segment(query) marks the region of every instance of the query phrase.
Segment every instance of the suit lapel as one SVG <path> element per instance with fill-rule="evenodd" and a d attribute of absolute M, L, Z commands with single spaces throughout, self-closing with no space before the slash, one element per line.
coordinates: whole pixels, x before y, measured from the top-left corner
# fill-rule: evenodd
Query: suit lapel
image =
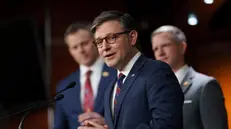
<path fill-rule="evenodd" d="M 80 78 L 80 72 L 79 69 L 76 73 L 76 75 L 74 79 L 72 80 L 75 80 L 76 83 L 75 90 L 72 91 L 74 92 L 73 95 L 76 95 L 76 99 L 77 107 L 75 108 L 81 108 L 79 109 L 82 113 L 83 111 L 81 102 L 80 98 L 81 100 L 80 93 L 81 89 Z M 79 105 L 81 106 L 78 106 Z"/>
<path fill-rule="evenodd" d="M 112 129 L 113 127 L 113 120 L 112 116 L 111 103 L 112 98 L 111 98 L 113 94 L 114 84 L 115 86 L 116 80 L 116 76 L 113 82 L 112 80 L 112 82 L 109 86 L 106 93 L 105 94 L 105 102 L 104 106 L 105 106 L 104 108 L 105 112 L 104 116 L 105 114 L 105 119 L 107 124 L 109 127 L 109 129 Z"/>
<path fill-rule="evenodd" d="M 192 78 L 193 80 L 195 73 L 194 75 L 194 70 L 190 67 L 188 70 L 188 71 L 181 84 L 181 87 L 184 94 L 186 93 L 191 86 L 192 84 Z"/>
<path fill-rule="evenodd" d="M 102 105 L 101 106 L 102 102 L 101 104 L 102 99 L 104 96 L 104 90 L 105 92 L 104 88 L 105 90 L 109 85 L 111 82 L 109 81 L 111 78 L 111 81 L 113 77 L 113 73 L 110 72 L 116 72 L 116 70 L 114 71 L 110 71 L 108 67 L 107 68 L 106 63 L 103 68 L 103 70 L 101 76 L 99 85 L 98 90 L 97 96 L 94 103 L 94 107 L 95 111 L 98 111 L 99 109 Z"/>
<path fill-rule="evenodd" d="M 120 94 L 118 98 L 118 104 L 115 106 L 117 106 L 116 109 L 117 111 L 115 112 L 117 112 L 115 116 L 114 124 L 114 128 L 115 127 L 118 120 L 118 118 L 120 113 L 121 105 L 122 105 L 127 94 L 132 85 L 139 73 L 140 68 L 142 67 L 146 60 L 146 57 L 143 55 L 141 55 L 138 59 L 133 66 L 126 79 L 123 85 L 122 86 Z"/>

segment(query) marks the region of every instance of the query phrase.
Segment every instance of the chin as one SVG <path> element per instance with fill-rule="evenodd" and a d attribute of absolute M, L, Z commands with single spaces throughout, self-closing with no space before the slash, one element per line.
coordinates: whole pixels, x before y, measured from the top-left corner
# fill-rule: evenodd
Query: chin
<path fill-rule="evenodd" d="M 161 61 L 166 63 L 168 64 L 170 63 L 166 60 L 161 60 Z"/>
<path fill-rule="evenodd" d="M 92 64 L 92 62 L 90 61 L 85 61 L 83 64 L 86 66 L 91 66 Z"/>
<path fill-rule="evenodd" d="M 108 67 L 113 67 L 113 65 L 111 63 L 105 62 L 106 63 Z"/>
<path fill-rule="evenodd" d="M 115 68 L 115 64 L 113 62 L 109 62 L 105 61 L 105 62 L 109 68 L 110 67 Z"/>

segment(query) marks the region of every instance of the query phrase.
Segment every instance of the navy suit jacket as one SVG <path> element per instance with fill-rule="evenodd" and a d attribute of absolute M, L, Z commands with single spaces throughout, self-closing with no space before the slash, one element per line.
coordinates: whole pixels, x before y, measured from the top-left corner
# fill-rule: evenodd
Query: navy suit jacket
<path fill-rule="evenodd" d="M 75 129 L 79 126 L 78 119 L 78 115 L 82 114 L 83 110 L 81 106 L 80 93 L 80 71 L 78 70 L 74 72 L 67 77 L 59 83 L 57 87 L 57 91 L 59 91 L 65 88 L 69 83 L 74 81 L 76 82 L 76 86 L 75 87 L 64 92 L 61 94 L 64 94 L 64 99 L 61 100 L 57 102 L 56 101 L 55 114 L 54 129 Z M 99 85 L 97 96 L 95 99 L 94 106 L 94 111 L 102 115 L 103 117 L 104 113 L 104 108 L 103 104 L 104 96 L 106 89 L 113 80 L 114 77 L 116 77 L 116 70 L 108 67 L 107 68 L 106 63 L 103 68 Z"/>
<path fill-rule="evenodd" d="M 184 96 L 176 77 L 169 66 L 165 63 L 160 61 L 156 61 L 151 59 L 147 59 L 144 55 L 141 55 L 135 63 L 128 75 L 121 89 L 117 103 L 116 107 L 117 113 L 114 118 L 112 117 L 111 106 L 113 88 L 115 84 L 116 78 L 107 90 L 105 94 L 105 117 L 106 123 L 109 127 L 109 129 L 182 129 L 183 125 L 182 116 L 182 108 L 184 100 Z"/>

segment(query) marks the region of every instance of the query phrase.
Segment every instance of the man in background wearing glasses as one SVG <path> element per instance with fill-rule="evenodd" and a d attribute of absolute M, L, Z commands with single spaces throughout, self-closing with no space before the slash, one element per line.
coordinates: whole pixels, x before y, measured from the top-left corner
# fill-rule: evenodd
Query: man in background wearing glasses
<path fill-rule="evenodd" d="M 101 125 L 97 122 L 89 121 L 84 122 L 85 126 L 82 126 L 77 129 L 103 129 L 107 128 L 112 129 L 182 129 L 182 108 L 184 97 L 179 84 L 174 74 L 169 66 L 165 63 L 160 61 L 156 61 L 147 58 L 135 47 L 138 40 L 138 33 L 135 21 L 129 14 L 116 11 L 107 11 L 101 13 L 93 22 L 92 29 L 95 39 L 93 42 L 97 46 L 99 53 L 104 59 L 105 63 L 110 67 L 117 69 L 117 78 L 115 77 L 114 81 L 108 88 L 105 94 L 105 100 L 104 104 L 105 110 L 104 118 L 105 116 L 106 125 Z"/>

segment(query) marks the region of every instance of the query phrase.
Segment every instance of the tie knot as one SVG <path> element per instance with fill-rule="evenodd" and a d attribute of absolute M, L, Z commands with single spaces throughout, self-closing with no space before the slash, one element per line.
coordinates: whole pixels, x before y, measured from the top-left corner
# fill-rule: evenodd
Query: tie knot
<path fill-rule="evenodd" d="M 118 78 L 119 81 L 123 82 L 123 80 L 125 77 L 126 76 L 122 73 L 119 73 Z"/>
<path fill-rule="evenodd" d="M 86 72 L 86 75 L 88 78 L 91 74 L 92 72 L 93 71 L 89 70 Z"/>

